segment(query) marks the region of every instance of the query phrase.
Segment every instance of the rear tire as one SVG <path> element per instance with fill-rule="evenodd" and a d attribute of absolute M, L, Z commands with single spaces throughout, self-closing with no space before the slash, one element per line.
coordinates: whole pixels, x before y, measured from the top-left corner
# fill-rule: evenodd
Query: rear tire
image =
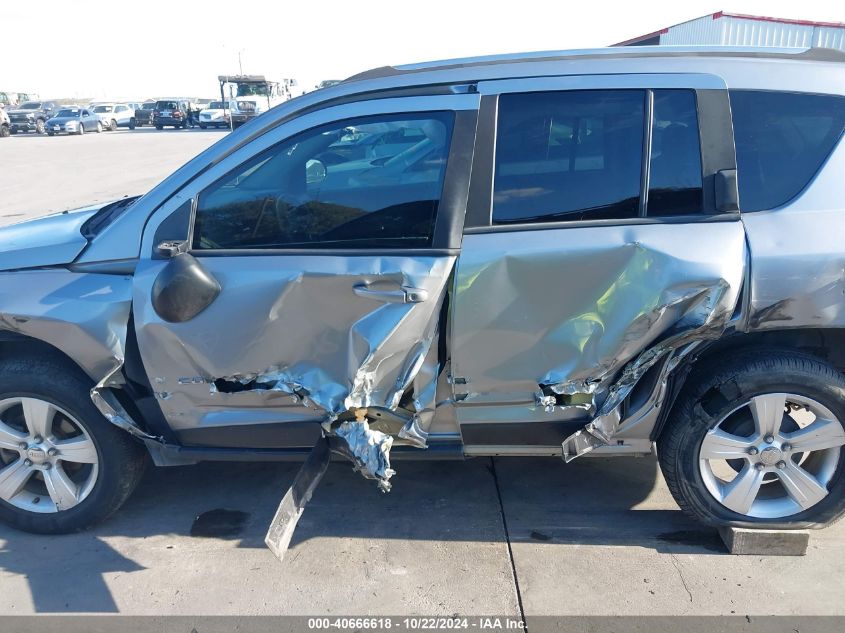
<path fill-rule="evenodd" d="M 10 130 L 8 126 L 7 125 L 4 125 L 0 126 L 0 137 L 6 137 L 10 136 Z"/>
<path fill-rule="evenodd" d="M 159 131 L 163 129 L 163 126 L 158 124 L 155 125 L 156 130 L 160 130 Z"/>
<path fill-rule="evenodd" d="M 134 130 L 136 127 L 136 122 L 135 118 L 131 118 L 129 122 L 128 126 L 130 130 Z"/>
<path fill-rule="evenodd" d="M 709 525 L 782 529 L 820 528 L 830 524 L 845 514 L 845 397 L 845 376 L 829 364 L 815 357 L 788 350 L 748 350 L 706 361 L 694 368 L 670 414 L 670 419 L 657 442 L 659 461 L 670 491 L 683 511 L 694 518 Z"/>
<path fill-rule="evenodd" d="M 116 120 L 112 119 L 110 122 L 109 129 L 111 131 L 115 131 L 118 129 L 118 125 Z"/>
<path fill-rule="evenodd" d="M 0 401 L 6 407 L 0 414 L 0 482 L 0 519 L 21 530 L 47 534 L 67 533 L 82 530 L 108 517 L 122 505 L 140 480 L 147 462 L 146 452 L 138 442 L 103 418 L 89 397 L 91 382 L 77 367 L 50 357 L 6 358 L 0 360 Z M 11 494 L 17 484 L 12 482 L 12 469 L 24 470 L 27 456 L 31 456 L 29 469 L 33 471 L 17 492 Z M 39 404 L 28 413 L 16 403 L 16 398 Z M 83 444 L 87 452 L 74 454 L 68 443 L 76 441 Z M 71 480 L 66 489 L 54 482 L 53 477 Z M 17 447 L 11 441 L 17 433 L 23 443 Z M 62 510 L 53 497 L 63 499 L 67 507 Z M 47 458 L 45 450 L 52 446 L 56 456 Z M 44 428 L 43 435 L 32 435 L 32 430 Z M 39 417 L 37 411 L 52 411 Z M 46 421 L 40 424 L 30 422 L 38 419 Z M 21 446 L 28 443 L 30 447 L 26 451 Z"/>
<path fill-rule="evenodd" d="M 45 132 L 45 123 L 43 120 L 39 119 L 36 122 L 36 130 L 35 130 L 37 134 L 44 134 Z"/>

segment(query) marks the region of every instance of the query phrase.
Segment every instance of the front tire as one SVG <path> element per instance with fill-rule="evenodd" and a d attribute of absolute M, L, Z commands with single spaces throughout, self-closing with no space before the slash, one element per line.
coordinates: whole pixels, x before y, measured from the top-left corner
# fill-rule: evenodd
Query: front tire
<path fill-rule="evenodd" d="M 136 120 L 135 118 L 131 118 L 129 122 L 128 126 L 130 130 L 134 130 L 136 127 Z"/>
<path fill-rule="evenodd" d="M 97 123 L 96 132 L 98 133 L 102 133 L 103 129 L 102 123 L 98 121 Z"/>
<path fill-rule="evenodd" d="M 89 397 L 90 381 L 78 368 L 48 357 L 6 358 L 0 361 L 0 519 L 21 530 L 49 534 L 67 533 L 82 530 L 108 517 L 124 503 L 141 478 L 146 462 L 145 450 L 128 435 L 103 418 Z"/>
<path fill-rule="evenodd" d="M 118 125 L 116 120 L 112 119 L 110 122 L 109 129 L 111 131 L 115 131 L 118 129 Z"/>
<path fill-rule="evenodd" d="M 750 350 L 712 360 L 695 367 L 670 414 L 670 420 L 658 440 L 658 459 L 670 490 L 681 509 L 694 518 L 709 525 L 782 529 L 821 528 L 835 521 L 845 513 L 845 426 L 845 375 L 818 358 L 787 350 Z"/>

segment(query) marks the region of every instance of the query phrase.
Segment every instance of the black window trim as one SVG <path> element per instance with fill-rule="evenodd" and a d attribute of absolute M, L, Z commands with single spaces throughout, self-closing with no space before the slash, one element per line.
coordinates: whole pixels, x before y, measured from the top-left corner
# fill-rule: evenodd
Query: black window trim
<path fill-rule="evenodd" d="M 470 175 L 475 148 L 478 115 L 478 111 L 473 109 L 456 110 L 447 108 L 439 110 L 410 110 L 359 116 L 350 116 L 301 130 L 298 134 L 346 120 L 412 115 L 422 116 L 439 112 L 450 113 L 454 116 L 451 141 L 435 223 L 431 245 L 424 247 L 401 248 L 375 245 L 365 248 L 335 247 L 316 248 L 216 249 L 193 249 L 193 242 L 198 201 L 204 189 L 193 196 L 187 236 L 189 251 L 194 257 L 232 257 L 294 255 L 327 256 L 371 256 L 376 253 L 381 255 L 412 256 L 428 255 L 432 256 L 455 255 L 459 252 L 464 222 L 464 211 L 467 207 Z M 257 155 L 255 154 L 230 171 L 234 171 Z"/>
<path fill-rule="evenodd" d="M 473 234 L 597 226 L 623 226 L 647 224 L 679 224 L 733 221 L 739 217 L 739 211 L 723 212 L 717 211 L 715 193 L 716 175 L 719 171 L 736 170 L 736 157 L 728 89 L 700 88 L 680 84 L 674 87 L 648 88 L 616 87 L 611 84 L 591 86 L 588 90 L 637 90 L 646 92 L 644 137 L 639 216 L 620 219 L 582 220 L 494 224 L 492 220 L 498 104 L 500 94 L 510 94 L 511 91 L 482 95 L 478 117 L 478 130 L 464 233 Z M 651 132 L 653 113 L 653 91 L 669 89 L 689 90 L 694 93 L 697 111 L 702 170 L 702 213 L 671 216 L 647 216 L 648 187 L 650 174 Z M 546 92 L 567 92 L 581 89 L 565 88 L 551 88 Z"/>

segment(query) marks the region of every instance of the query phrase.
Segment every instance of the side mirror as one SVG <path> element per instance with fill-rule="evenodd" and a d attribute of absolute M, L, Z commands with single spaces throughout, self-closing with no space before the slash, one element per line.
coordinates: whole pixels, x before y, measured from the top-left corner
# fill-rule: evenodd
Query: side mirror
<path fill-rule="evenodd" d="M 163 242 L 156 248 L 159 253 L 170 258 L 154 282 L 151 295 L 152 305 L 159 317 L 170 323 L 180 323 L 190 320 L 202 312 L 217 298 L 221 290 L 220 284 L 203 266 L 200 261 L 187 252 L 187 242 Z"/>
<path fill-rule="evenodd" d="M 179 254 L 186 253 L 188 250 L 188 242 L 183 240 L 184 241 L 164 241 L 157 245 L 156 252 L 160 255 L 166 258 L 172 258 Z"/>

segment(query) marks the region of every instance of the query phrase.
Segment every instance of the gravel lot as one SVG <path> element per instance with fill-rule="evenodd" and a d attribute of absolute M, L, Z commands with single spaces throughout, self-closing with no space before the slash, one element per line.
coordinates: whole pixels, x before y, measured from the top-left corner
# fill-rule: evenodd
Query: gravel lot
<path fill-rule="evenodd" d="M 686 615 L 845 614 L 845 523 L 813 534 L 806 558 L 737 557 L 726 554 L 716 533 L 685 519 L 671 499 L 654 459 L 595 459 L 565 465 L 558 459 L 477 459 L 464 462 L 397 462 L 393 493 L 382 495 L 343 463 L 334 463 L 304 515 L 285 563 L 279 563 L 262 544 L 266 526 L 298 466 L 291 464 L 209 464 L 151 471 L 122 511 L 92 532 L 59 537 L 36 537 L 0 527 L 0 614 L 60 613 L 183 614 L 523 614 L 529 619 L 542 615 Z M 223 132 L 138 130 L 55 138 L 29 136 L 0 139 L 0 224 L 144 191 L 221 136 Z"/>

